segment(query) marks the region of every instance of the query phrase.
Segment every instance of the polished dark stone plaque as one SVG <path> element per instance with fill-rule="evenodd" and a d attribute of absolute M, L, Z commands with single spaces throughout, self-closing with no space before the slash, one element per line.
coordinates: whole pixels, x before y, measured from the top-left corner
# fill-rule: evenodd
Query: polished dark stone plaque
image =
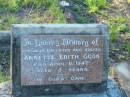
<path fill-rule="evenodd" d="M 57 84 L 61 84 L 90 83 L 101 83 L 103 78 L 103 35 L 26 35 L 21 37 L 21 85 L 46 85 Z"/>

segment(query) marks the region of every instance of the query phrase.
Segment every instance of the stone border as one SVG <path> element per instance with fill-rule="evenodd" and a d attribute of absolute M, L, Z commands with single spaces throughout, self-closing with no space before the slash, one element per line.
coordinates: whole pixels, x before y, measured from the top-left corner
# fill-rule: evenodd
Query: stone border
<path fill-rule="evenodd" d="M 11 42 L 11 32 L 9 31 L 0 31 L 0 46 L 1 44 L 0 48 L 2 48 L 6 47 L 10 48 L 11 44 L 10 40 Z"/>
<path fill-rule="evenodd" d="M 11 49 L 10 51 L 11 45 L 11 32 L 9 31 L 0 31 L 0 55 L 1 53 L 0 65 L 2 68 L 1 72 L 3 72 L 5 74 L 9 74 L 9 73 L 10 69 L 9 71 L 10 67 L 10 53 Z"/>

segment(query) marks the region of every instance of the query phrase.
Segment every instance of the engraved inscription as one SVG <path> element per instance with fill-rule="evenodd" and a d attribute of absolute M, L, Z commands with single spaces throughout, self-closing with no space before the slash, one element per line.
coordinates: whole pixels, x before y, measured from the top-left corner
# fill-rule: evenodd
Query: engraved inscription
<path fill-rule="evenodd" d="M 83 83 L 101 83 L 103 74 L 103 36 L 101 35 L 27 35 L 21 37 L 21 85 L 43 85 L 60 84 L 64 84 Z"/>

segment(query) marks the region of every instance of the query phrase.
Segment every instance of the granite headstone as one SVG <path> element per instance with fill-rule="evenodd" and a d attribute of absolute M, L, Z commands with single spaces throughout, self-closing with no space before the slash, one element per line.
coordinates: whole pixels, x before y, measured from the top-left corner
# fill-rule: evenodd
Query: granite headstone
<path fill-rule="evenodd" d="M 102 24 L 17 24 L 13 26 L 12 37 L 12 69 L 13 95 L 16 97 L 26 97 L 44 95 L 63 94 L 83 93 L 102 92 L 107 88 L 106 83 L 108 79 L 108 70 L 109 42 L 108 44 L 109 39 L 107 26 Z"/>

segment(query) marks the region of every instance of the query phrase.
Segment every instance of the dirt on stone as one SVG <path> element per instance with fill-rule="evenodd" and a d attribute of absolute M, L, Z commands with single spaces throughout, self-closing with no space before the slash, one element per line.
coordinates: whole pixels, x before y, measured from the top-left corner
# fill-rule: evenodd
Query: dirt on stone
<path fill-rule="evenodd" d="M 12 89 L 11 91 L 12 88 L 11 81 L 7 81 L 7 82 L 0 83 L 0 97 L 13 97 L 11 96 L 12 94 Z"/>

